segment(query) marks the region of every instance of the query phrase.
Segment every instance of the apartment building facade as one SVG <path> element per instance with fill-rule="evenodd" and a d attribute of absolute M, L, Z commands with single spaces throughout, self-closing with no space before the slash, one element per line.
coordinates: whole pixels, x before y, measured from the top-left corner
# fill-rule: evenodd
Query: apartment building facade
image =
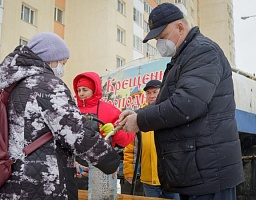
<path fill-rule="evenodd" d="M 77 74 L 86 71 L 94 71 L 102 75 L 104 75 L 116 69 L 133 60 L 157 54 L 155 46 L 156 42 L 152 40 L 146 44 L 142 44 L 142 40 L 149 31 L 147 22 L 149 14 L 159 3 L 168 2 L 174 3 L 181 9 L 191 26 L 199 26 L 203 34 L 217 42 L 223 49 L 232 66 L 235 66 L 234 59 L 235 55 L 232 11 L 233 7 L 232 0 L 129 0 L 43 0 L 0 0 L 0 58 L 1 60 L 18 45 L 22 44 L 26 45 L 29 39 L 38 32 L 47 31 L 55 32 L 63 38 L 67 43 L 70 49 L 70 58 L 65 67 L 65 75 L 63 79 L 72 90 L 72 80 Z"/>

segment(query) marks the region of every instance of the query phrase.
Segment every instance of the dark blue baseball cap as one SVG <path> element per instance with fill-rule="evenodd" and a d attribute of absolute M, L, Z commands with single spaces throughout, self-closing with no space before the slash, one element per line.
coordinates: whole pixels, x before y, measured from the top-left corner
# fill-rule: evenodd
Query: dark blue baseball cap
<path fill-rule="evenodd" d="M 184 18 L 182 11 L 176 6 L 174 4 L 168 3 L 163 3 L 154 8 L 150 14 L 149 17 L 148 23 L 150 31 L 145 38 L 144 37 L 143 43 L 146 43 L 147 41 L 152 39 L 156 37 L 161 34 L 162 31 L 166 28 L 168 24 L 177 20 Z"/>
<path fill-rule="evenodd" d="M 161 86 L 161 81 L 157 80 L 150 80 L 146 85 L 143 90 L 145 91 L 149 88 L 151 87 L 156 88 L 160 88 Z"/>

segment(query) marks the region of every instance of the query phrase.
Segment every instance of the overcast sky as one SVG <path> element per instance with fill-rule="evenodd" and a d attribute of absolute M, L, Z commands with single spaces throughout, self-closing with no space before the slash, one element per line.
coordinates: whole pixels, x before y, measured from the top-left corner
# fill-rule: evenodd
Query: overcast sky
<path fill-rule="evenodd" d="M 233 11 L 234 23 L 235 45 L 235 53 L 236 67 L 242 70 L 243 71 L 251 73 L 256 73 L 256 0 L 233 0 Z M 241 18 L 241 16 L 253 16 L 251 15 L 255 15 L 255 17 L 247 18 L 249 19 L 243 20 Z"/>

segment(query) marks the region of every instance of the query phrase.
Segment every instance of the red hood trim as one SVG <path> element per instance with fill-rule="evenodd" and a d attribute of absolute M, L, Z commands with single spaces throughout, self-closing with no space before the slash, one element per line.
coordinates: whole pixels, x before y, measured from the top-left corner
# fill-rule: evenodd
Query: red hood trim
<path fill-rule="evenodd" d="M 94 72 L 85 72 L 76 76 L 73 81 L 73 88 L 75 93 L 75 97 L 77 101 L 78 106 L 79 108 L 84 107 L 92 107 L 96 105 L 97 105 L 98 101 L 102 98 L 102 89 L 101 80 L 98 74 Z M 90 98 L 83 100 L 81 100 L 78 98 L 77 85 L 79 79 L 83 77 L 88 78 L 89 78 L 93 81 L 95 85 L 95 89 L 94 94 Z"/>

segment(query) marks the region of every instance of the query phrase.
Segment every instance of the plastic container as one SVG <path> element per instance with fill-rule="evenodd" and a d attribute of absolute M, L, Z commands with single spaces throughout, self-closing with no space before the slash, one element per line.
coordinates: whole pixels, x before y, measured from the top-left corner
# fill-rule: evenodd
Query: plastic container
<path fill-rule="evenodd" d="M 117 198 L 117 177 L 116 175 L 114 179 L 112 177 L 112 174 L 108 175 L 104 174 L 102 171 L 95 167 L 90 164 L 89 165 L 89 176 L 88 195 L 88 200 L 116 200 Z"/>

